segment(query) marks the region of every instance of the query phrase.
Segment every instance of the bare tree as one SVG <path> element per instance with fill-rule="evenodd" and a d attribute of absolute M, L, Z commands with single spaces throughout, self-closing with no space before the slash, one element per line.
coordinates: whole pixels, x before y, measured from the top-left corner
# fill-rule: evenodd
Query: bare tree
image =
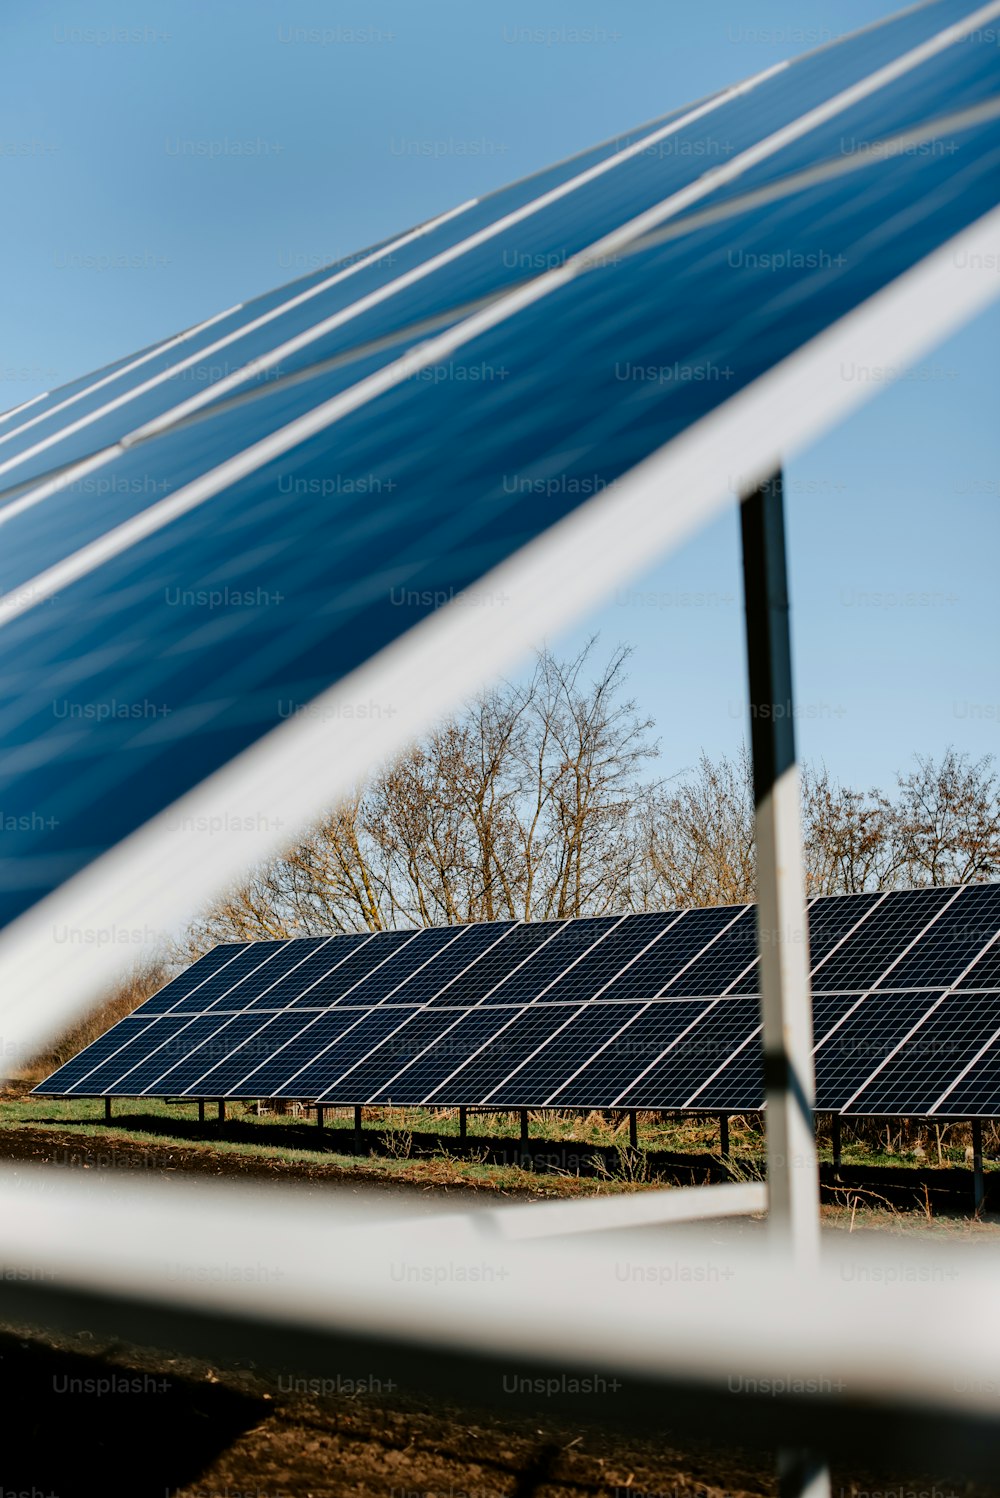
<path fill-rule="evenodd" d="M 642 767 L 658 752 L 648 737 L 652 723 L 637 716 L 634 702 L 624 697 L 629 650 L 618 647 L 592 678 L 588 673 L 596 642 L 590 641 L 573 660 L 561 661 L 543 650 L 526 684 L 500 683 L 383 769 L 282 857 L 266 865 L 209 911 L 192 930 L 192 950 L 203 950 L 214 941 L 511 919 L 532 919 L 628 909 L 641 902 L 645 852 L 638 813 L 651 790 L 641 778 Z"/>
<path fill-rule="evenodd" d="M 991 754 L 975 760 L 949 746 L 938 763 L 931 757 L 916 756 L 917 770 L 898 776 L 899 794 L 896 806 L 897 829 L 909 882 L 942 885 L 986 881 L 1000 875 L 1000 797 Z"/>
<path fill-rule="evenodd" d="M 806 768 L 802 776 L 803 842 L 808 894 L 813 895 L 833 895 L 891 888 L 897 881 L 905 860 L 898 832 L 898 820 L 891 802 L 878 791 L 865 792 L 844 787 L 832 780 L 825 766 L 815 769 Z"/>
<path fill-rule="evenodd" d="M 755 898 L 756 862 L 754 839 L 754 804 L 750 756 L 745 747 L 736 759 L 723 758 L 714 762 L 703 753 L 694 772 L 680 785 L 651 801 L 648 828 L 648 859 L 660 891 L 660 904 L 672 906 L 696 906 L 743 903 Z"/>

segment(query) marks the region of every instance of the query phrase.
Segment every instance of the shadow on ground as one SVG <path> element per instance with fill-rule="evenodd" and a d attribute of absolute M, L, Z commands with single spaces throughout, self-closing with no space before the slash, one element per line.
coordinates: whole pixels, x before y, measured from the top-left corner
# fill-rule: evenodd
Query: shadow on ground
<path fill-rule="evenodd" d="M 271 1405 L 214 1383 L 170 1376 L 166 1371 L 145 1372 L 0 1331 L 0 1406 L 4 1411 L 3 1490 L 68 1497 L 98 1493 L 107 1498 L 156 1498 L 186 1487 L 217 1460 L 234 1441 L 269 1415 Z"/>

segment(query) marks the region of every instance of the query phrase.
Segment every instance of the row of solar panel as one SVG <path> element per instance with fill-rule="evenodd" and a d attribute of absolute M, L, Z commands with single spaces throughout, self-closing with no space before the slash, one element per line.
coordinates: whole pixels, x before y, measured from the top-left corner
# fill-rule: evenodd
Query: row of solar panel
<path fill-rule="evenodd" d="M 268 382 L 516 284 L 531 272 L 567 258 L 679 191 L 710 167 L 725 166 L 815 108 L 975 9 L 967 0 L 939 0 L 758 79 L 748 91 L 722 94 L 682 114 L 667 117 L 359 255 L 348 265 L 329 267 L 239 307 L 85 381 L 78 381 L 27 410 L 0 437 L 0 474 L 17 484 L 98 450 L 189 400 L 213 399 L 212 385 L 228 390 Z M 822 159 L 870 149 L 873 142 L 925 119 L 942 96 L 956 109 L 986 97 L 991 71 L 990 41 L 976 32 L 879 89 L 877 106 L 865 97 L 801 140 L 793 140 L 740 173 L 740 186 L 757 186 Z M 714 204 L 735 190 L 727 183 L 706 196 Z"/>
<path fill-rule="evenodd" d="M 431 1006 L 643 1000 L 659 997 L 749 995 L 757 993 L 757 937 L 754 905 L 530 923 L 495 923 L 218 947 L 146 1002 L 140 1014 L 193 1013 L 378 1004 Z M 875 987 L 992 989 L 1000 985 L 1000 883 L 814 899 L 808 912 L 813 982 L 816 992 L 862 992 Z"/>
<path fill-rule="evenodd" d="M 645 1090 L 635 1106 L 759 1107 L 760 1081 L 755 993 L 756 938 L 754 906 L 529 924 L 502 923 L 216 948 L 37 1089 L 72 1094 L 167 1092 L 325 1095 L 349 1079 L 356 1101 L 373 1101 L 397 1086 L 396 1074 L 405 1068 L 405 1101 L 424 1101 L 442 1084 L 459 1089 L 450 1100 L 479 1105 L 479 1047 L 489 1044 L 491 1086 L 528 1087 L 534 1107 L 557 1095 L 568 1106 L 626 1105 L 625 1090 L 633 1084 Z M 942 1017 L 982 1014 L 989 1025 L 1000 979 L 1000 884 L 817 899 L 809 909 L 820 1067 L 826 1035 L 844 1020 L 842 1039 L 872 1027 L 876 1049 L 890 1036 L 892 1045 L 942 1001 Z M 843 1107 L 871 1073 L 862 1049 L 856 1048 L 850 1086 L 827 1105 Z M 539 1055 L 532 1067 L 505 1060 L 514 1042 Z M 940 1067 L 926 1074 L 931 1104 L 958 1073 L 952 1071 L 938 1086 Z"/>
<path fill-rule="evenodd" d="M 759 1010 L 754 1001 L 718 999 L 585 1006 L 439 1011 L 335 1010 L 308 1017 L 295 1014 L 170 1019 L 130 1017 L 88 1050 L 81 1080 L 62 1089 L 70 1095 L 178 1095 L 239 1098 L 286 1096 L 338 1103 L 519 1107 L 618 1107 L 733 1112 L 760 1109 L 764 1102 Z M 990 995 L 914 992 L 826 997 L 816 1003 L 817 1108 L 856 1114 L 1000 1115 L 1000 991 Z M 58 1090 L 59 1073 L 39 1091 Z"/>

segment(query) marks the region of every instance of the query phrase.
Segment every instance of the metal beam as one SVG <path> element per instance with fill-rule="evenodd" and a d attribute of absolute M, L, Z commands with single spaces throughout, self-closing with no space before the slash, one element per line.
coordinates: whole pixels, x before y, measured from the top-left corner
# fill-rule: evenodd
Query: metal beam
<path fill-rule="evenodd" d="M 982 1120 L 977 1118 L 972 1120 L 973 1160 L 973 1176 L 975 1209 L 978 1213 L 984 1204 L 985 1196 L 985 1184 L 983 1154 L 983 1137 Z"/>
<path fill-rule="evenodd" d="M 743 499 L 741 509 L 758 893 L 757 915 L 763 1033 L 770 1233 L 774 1244 L 799 1272 L 813 1267 L 819 1255 L 819 1178 L 813 1113 L 814 1077 L 810 973 L 800 818 L 800 790 L 795 748 L 793 691 L 782 477 L 779 471 Z M 828 1465 L 812 1451 L 796 1446 L 779 1451 L 779 1487 L 781 1498 L 829 1498 L 831 1489 Z"/>
<path fill-rule="evenodd" d="M 1000 1413 L 994 1390 L 1000 1287 L 990 1265 L 957 1244 L 909 1245 L 896 1239 L 881 1244 L 835 1235 L 819 1267 L 796 1275 L 756 1236 L 691 1231 L 675 1241 L 632 1231 L 532 1242 L 536 1222 L 600 1208 L 608 1217 L 664 1203 L 681 1192 L 459 1212 L 385 1211 L 344 1193 L 335 1205 L 277 1186 L 272 1210 L 262 1214 L 253 1190 L 235 1185 L 222 1194 L 211 1183 L 89 1180 L 79 1171 L 19 1166 L 0 1170 L 0 1316 L 37 1325 L 79 1326 L 177 1348 L 199 1340 L 204 1354 L 266 1358 L 275 1366 L 341 1367 L 364 1355 L 424 1394 L 442 1372 L 452 1379 L 449 1395 L 514 1405 L 505 1383 L 515 1374 L 530 1381 L 537 1411 L 536 1375 L 555 1378 L 553 1408 L 570 1375 L 621 1381 L 615 1399 L 600 1391 L 588 1409 L 596 1422 L 630 1417 L 650 1425 L 682 1410 L 685 1425 L 701 1411 L 718 1428 L 805 1449 L 830 1439 L 843 1457 L 855 1432 L 899 1465 L 933 1455 L 939 1470 L 995 1475 Z M 252 1244 L 253 1276 L 232 1274 L 234 1243 Z M 745 1187 L 694 1188 L 733 1196 Z M 579 1393 L 567 1397 L 581 1419 Z"/>
<path fill-rule="evenodd" d="M 795 751 L 793 693 L 783 506 L 783 484 L 780 472 L 744 498 L 741 507 L 758 888 L 758 926 L 764 1042 L 770 1222 L 774 1241 L 801 1265 L 815 1260 L 819 1242 L 819 1189 L 813 1118 L 814 1082 L 810 977 L 801 840 L 798 772 Z"/>

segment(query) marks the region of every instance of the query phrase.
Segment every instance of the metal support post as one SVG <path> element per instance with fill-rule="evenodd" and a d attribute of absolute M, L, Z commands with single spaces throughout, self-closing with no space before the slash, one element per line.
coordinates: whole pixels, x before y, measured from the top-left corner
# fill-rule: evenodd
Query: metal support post
<path fill-rule="evenodd" d="M 729 1115 L 725 1113 L 719 1114 L 720 1140 L 720 1155 L 724 1160 L 728 1160 L 730 1156 L 730 1140 Z"/>
<path fill-rule="evenodd" d="M 985 1198 L 985 1186 L 983 1152 L 983 1137 L 982 1120 L 977 1118 L 972 1120 L 973 1160 L 973 1172 L 975 1208 L 977 1212 L 982 1208 Z"/>
<path fill-rule="evenodd" d="M 105 1096 L 104 1102 L 105 1106 L 105 1121 L 109 1123 L 112 1119 L 112 1100 L 110 1096 Z"/>
<path fill-rule="evenodd" d="M 819 1238 L 818 1172 L 812 1111 L 814 1088 L 810 978 L 800 822 L 799 781 L 795 752 L 789 609 L 786 571 L 782 479 L 779 473 L 745 498 L 741 506 L 758 887 L 758 924 L 764 1041 L 770 1225 L 774 1240 L 800 1262 L 815 1260 Z"/>
<path fill-rule="evenodd" d="M 792 671 L 783 504 L 783 480 L 780 472 L 742 499 L 741 510 L 758 891 L 757 919 L 764 1052 L 769 1214 L 768 1224 L 775 1251 L 785 1253 L 793 1266 L 809 1271 L 819 1253 L 819 1180 L 813 1114 L 814 1080 L 810 973 L 800 819 L 800 786 L 795 751 Z M 830 1476 L 824 1460 L 813 1452 L 791 1449 L 779 1452 L 779 1487 L 781 1498 L 830 1498 Z"/>
<path fill-rule="evenodd" d="M 467 1137 L 467 1107 L 459 1107 L 459 1138 L 464 1141 Z"/>
<path fill-rule="evenodd" d="M 832 1117 L 831 1128 L 831 1135 L 833 1166 L 835 1175 L 839 1177 L 842 1163 L 842 1126 L 840 1114 L 834 1113 Z"/>
<path fill-rule="evenodd" d="M 354 1109 L 354 1123 L 355 1143 L 359 1153 L 363 1148 L 363 1136 L 362 1107 L 358 1104 Z"/>
<path fill-rule="evenodd" d="M 629 1110 L 629 1141 L 632 1148 L 638 1148 L 637 1117 L 637 1110 Z"/>
<path fill-rule="evenodd" d="M 529 1119 L 528 1110 L 522 1109 L 520 1112 L 520 1141 L 522 1146 L 526 1146 L 529 1138 Z"/>
<path fill-rule="evenodd" d="M 198 1101 L 198 1119 L 200 1124 L 204 1124 L 205 1120 L 205 1102 L 203 1098 Z"/>
<path fill-rule="evenodd" d="M 321 1130 L 324 1128 L 324 1106 L 318 1103 L 316 1110 L 317 1127 Z"/>
<path fill-rule="evenodd" d="M 223 1124 L 226 1120 L 226 1103 L 224 1099 L 218 1099 L 218 1121 Z"/>

